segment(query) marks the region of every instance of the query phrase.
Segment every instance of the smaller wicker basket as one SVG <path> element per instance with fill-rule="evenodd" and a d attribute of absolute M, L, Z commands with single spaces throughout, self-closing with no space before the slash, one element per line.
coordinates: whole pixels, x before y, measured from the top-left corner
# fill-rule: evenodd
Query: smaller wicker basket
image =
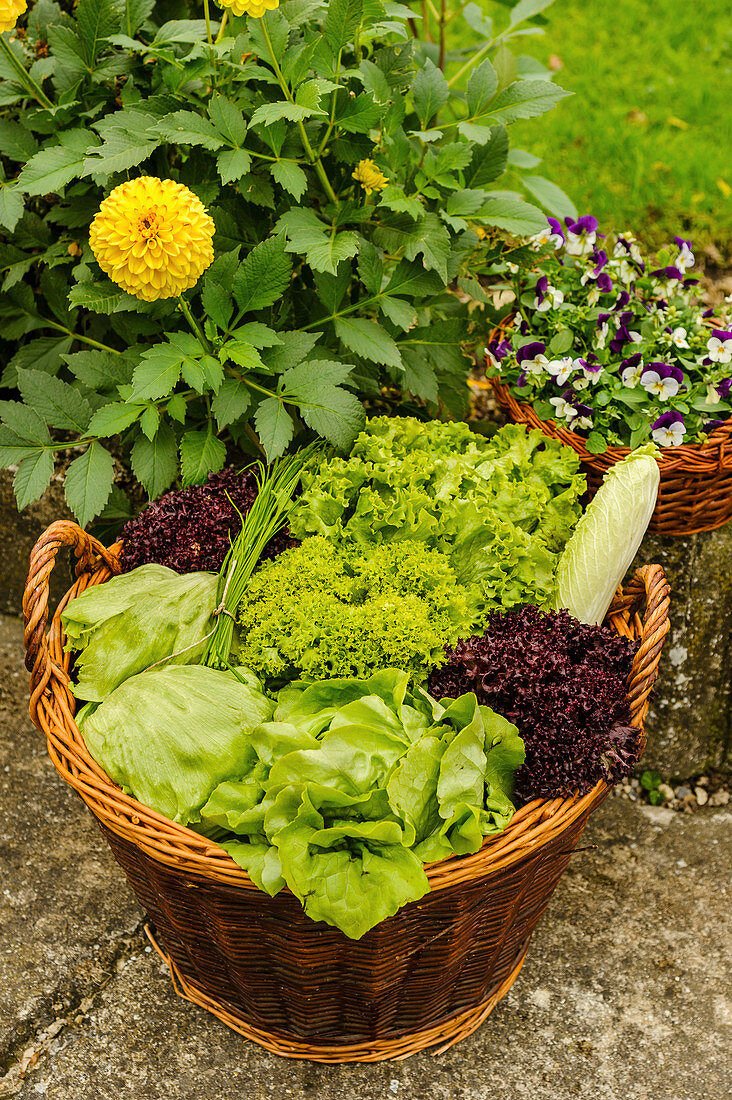
<path fill-rule="evenodd" d="M 534 801 L 519 809 L 502 835 L 487 839 L 479 852 L 427 866 L 431 892 L 370 931 L 359 941 L 350 941 L 338 930 L 306 918 L 297 899 L 285 889 L 273 899 L 261 893 L 222 848 L 142 805 L 115 785 L 89 754 L 74 719 L 75 700 L 69 688 L 71 664 L 59 615 L 68 602 L 89 586 L 101 584 L 120 571 L 117 546 L 107 549 L 73 523 L 58 521 L 47 530 L 33 549 L 24 600 L 26 664 L 31 674 L 30 717 L 44 734 L 53 765 L 90 808 L 156 931 L 155 946 L 168 963 L 177 993 L 211 1012 L 241 1034 L 282 1056 L 323 1062 L 374 1061 L 404 1057 L 428 1047 L 443 1050 L 476 1030 L 511 986 L 521 968 L 531 936 L 577 844 L 588 817 L 609 793 L 604 781 L 583 796 Z M 621 635 L 640 640 L 627 687 L 632 723 L 642 728 L 668 625 L 669 587 L 659 565 L 643 567 L 614 599 L 607 620 Z M 72 547 L 78 559 L 76 583 L 61 601 L 47 634 L 49 577 L 62 546 Z"/>
<path fill-rule="evenodd" d="M 661 535 L 684 536 L 719 528 L 732 519 L 732 416 L 728 422 L 716 429 L 704 444 L 688 444 L 662 451 L 659 458 L 661 478 L 657 503 L 648 530 Z M 536 428 L 572 448 L 579 454 L 582 468 L 586 475 L 590 495 L 594 495 L 608 470 L 631 453 L 629 447 L 610 447 L 602 454 L 594 454 L 588 451 L 583 437 L 555 422 L 541 419 L 531 405 L 518 401 L 498 378 L 491 378 L 490 382 L 497 404 L 512 422 Z M 500 339 L 511 326 L 512 318 L 508 317 L 491 333 L 491 339 Z"/>

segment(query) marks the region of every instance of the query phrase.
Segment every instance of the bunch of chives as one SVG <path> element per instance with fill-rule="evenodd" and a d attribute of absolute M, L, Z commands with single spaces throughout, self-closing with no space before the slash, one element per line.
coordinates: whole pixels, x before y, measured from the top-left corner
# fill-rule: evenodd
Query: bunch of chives
<path fill-rule="evenodd" d="M 243 519 L 240 533 L 233 542 L 221 567 L 217 589 L 216 626 L 207 643 L 201 663 L 212 668 L 226 669 L 231 667 L 229 663 L 233 640 L 233 630 L 237 611 L 251 576 L 267 544 L 285 525 L 294 504 L 293 496 L 303 469 L 319 445 L 312 444 L 300 452 L 280 459 L 267 469 L 261 466 L 257 472 L 258 494 L 250 510 Z"/>

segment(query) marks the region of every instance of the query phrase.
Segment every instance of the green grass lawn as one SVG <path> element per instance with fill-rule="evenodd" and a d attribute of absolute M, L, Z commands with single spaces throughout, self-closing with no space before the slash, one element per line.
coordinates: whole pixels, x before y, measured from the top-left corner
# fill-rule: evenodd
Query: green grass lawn
<path fill-rule="evenodd" d="M 651 246 L 663 244 L 675 234 L 691 237 L 698 245 L 714 245 L 727 265 L 732 259 L 732 0 L 560 0 L 547 10 L 546 37 L 526 40 L 526 50 L 557 71 L 556 81 L 575 94 L 541 119 L 518 124 L 512 131 L 512 144 L 521 144 L 544 159 L 542 170 L 571 196 L 581 213 L 593 213 L 606 228 L 632 229 Z"/>

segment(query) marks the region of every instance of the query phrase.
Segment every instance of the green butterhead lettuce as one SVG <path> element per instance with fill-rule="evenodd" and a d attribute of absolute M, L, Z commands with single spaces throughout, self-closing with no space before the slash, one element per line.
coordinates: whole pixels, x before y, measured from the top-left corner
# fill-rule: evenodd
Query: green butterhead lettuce
<path fill-rule="evenodd" d="M 79 727 L 89 752 L 112 779 L 141 802 L 174 821 L 186 824 L 200 820 L 200 809 L 220 783 L 249 774 L 257 762 L 250 735 L 252 727 L 272 717 L 273 703 L 263 695 L 256 677 L 244 669 L 238 669 L 240 680 L 231 673 L 196 665 L 177 665 L 143 672 L 124 681 L 104 702 L 79 714 Z M 237 789 L 236 807 L 239 812 L 258 797 L 251 786 Z"/>
<path fill-rule="evenodd" d="M 409 693 L 409 673 L 387 668 L 367 678 L 289 684 L 280 692 L 274 718 L 251 730 L 246 768 L 236 779 L 226 779 L 213 789 L 200 814 L 202 829 L 222 828 L 233 834 L 221 843 L 262 889 L 273 895 L 286 883 L 312 918 L 339 927 L 348 937 L 357 938 L 410 901 L 419 900 L 429 889 L 422 863 L 479 850 L 485 836 L 503 829 L 514 812 L 511 796 L 514 770 L 523 762 L 523 744 L 515 727 L 483 706 L 470 694 L 440 704 L 421 690 Z"/>
<path fill-rule="evenodd" d="M 127 678 L 143 671 L 162 659 L 169 658 L 167 664 L 191 664 L 200 660 L 204 649 L 203 640 L 212 628 L 218 577 L 213 573 L 197 572 L 181 575 L 164 566 L 148 564 L 99 585 L 89 588 L 69 604 L 62 614 L 62 621 L 70 649 L 79 651 L 75 656 L 76 682 L 73 687 L 77 699 L 102 702 Z"/>

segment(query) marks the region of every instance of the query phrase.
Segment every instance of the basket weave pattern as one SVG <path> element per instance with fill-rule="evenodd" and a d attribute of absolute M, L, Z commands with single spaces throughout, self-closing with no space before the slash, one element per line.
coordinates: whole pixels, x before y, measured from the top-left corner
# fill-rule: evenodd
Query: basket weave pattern
<path fill-rule="evenodd" d="M 710 434 L 708 443 L 682 445 L 661 451 L 659 461 L 661 478 L 657 503 L 649 527 L 650 531 L 664 535 L 682 536 L 717 529 L 732 519 L 732 418 Z M 512 422 L 535 428 L 571 447 L 579 454 L 583 471 L 586 475 L 591 496 L 596 492 L 606 472 L 616 463 L 630 454 L 630 447 L 610 447 L 602 454 L 594 454 L 586 450 L 586 440 L 578 434 L 551 421 L 543 421 L 530 405 L 517 401 L 508 388 L 494 377 L 490 382 L 497 402 Z"/>
<path fill-rule="evenodd" d="M 476 1029 L 517 977 L 532 933 L 578 841 L 590 813 L 608 794 L 603 782 L 583 797 L 533 801 L 519 810 L 501 836 L 487 839 L 478 854 L 450 859 L 426 868 L 432 892 L 353 942 L 338 930 L 306 918 L 298 901 L 285 889 L 274 899 L 261 892 L 221 848 L 137 802 L 118 788 L 89 755 L 74 720 L 75 700 L 69 689 L 70 655 L 65 652 L 60 613 L 73 596 L 119 572 L 118 546 L 107 549 L 72 523 L 60 521 L 52 525 L 33 549 L 24 601 L 28 669 L 31 673 L 31 718 L 45 735 L 54 766 L 91 809 L 161 940 L 154 945 L 168 963 L 177 991 L 276 1054 L 325 1062 L 374 1061 L 408 1055 L 426 1047 L 447 1048 Z M 660 566 L 645 566 L 615 598 L 607 619 L 621 634 L 642 640 L 627 684 L 633 724 L 642 726 L 668 625 L 669 589 Z M 60 547 L 71 546 L 78 557 L 77 581 L 61 602 L 47 633 L 48 580 Z"/>

